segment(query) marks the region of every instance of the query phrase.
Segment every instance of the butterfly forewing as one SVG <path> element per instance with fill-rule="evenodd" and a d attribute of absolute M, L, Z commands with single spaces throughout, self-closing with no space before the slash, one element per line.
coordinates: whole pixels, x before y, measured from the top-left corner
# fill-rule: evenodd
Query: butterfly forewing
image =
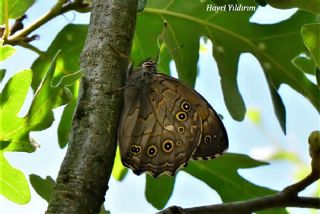
<path fill-rule="evenodd" d="M 146 171 L 155 176 L 165 173 L 173 175 L 177 169 L 186 164 L 199 144 L 201 137 L 201 121 L 200 116 L 197 111 L 183 111 L 181 105 L 185 98 L 176 92 L 173 84 L 167 84 L 166 78 L 160 78 L 155 74 L 143 84 L 126 88 L 124 93 L 125 97 L 123 113 L 119 125 L 118 136 L 122 160 L 125 165 L 133 169 L 136 175 Z M 132 96 L 136 100 L 138 101 L 134 102 Z"/>

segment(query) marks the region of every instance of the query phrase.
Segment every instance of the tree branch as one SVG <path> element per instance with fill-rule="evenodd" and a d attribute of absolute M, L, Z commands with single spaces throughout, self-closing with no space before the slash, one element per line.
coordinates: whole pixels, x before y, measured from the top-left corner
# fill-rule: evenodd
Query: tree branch
<path fill-rule="evenodd" d="M 266 196 L 249 200 L 236 202 L 225 203 L 221 204 L 197 207 L 189 208 L 183 208 L 176 206 L 172 206 L 158 213 L 165 214 L 177 214 L 181 213 L 185 214 L 218 213 L 244 213 L 242 214 L 250 213 L 261 210 L 273 208 L 290 207 L 309 208 L 313 208 L 320 209 L 320 198 L 310 197 L 299 197 L 298 194 L 300 192 L 320 178 L 320 134 L 317 132 L 311 134 L 309 138 L 309 145 L 310 155 L 312 159 L 311 166 L 312 169 L 310 174 L 300 181 L 283 189 L 282 191 L 274 195 Z"/>
<path fill-rule="evenodd" d="M 235 202 L 226 203 L 214 205 L 197 207 L 189 208 L 183 208 L 175 206 L 168 208 L 158 213 L 165 214 L 171 214 L 175 213 L 176 214 L 180 213 L 187 214 L 216 213 L 250 213 L 261 210 L 272 208 L 288 207 L 311 208 L 315 208 L 320 209 L 320 199 L 312 197 L 302 197 L 294 196 L 280 192 L 278 194 L 271 196 L 267 196 L 250 200 Z"/>
<path fill-rule="evenodd" d="M 4 38 L 5 44 L 18 45 L 22 44 L 19 42 L 23 40 L 34 31 L 54 18 L 62 14 L 72 10 L 83 10 L 89 6 L 81 3 L 83 2 L 79 1 L 74 1 L 66 3 L 68 1 L 66 0 L 57 0 L 56 4 L 45 14 L 33 22 L 25 28 L 15 34 L 11 36 L 7 37 Z M 6 31 L 9 32 L 9 26 L 6 26 Z"/>
<path fill-rule="evenodd" d="M 257 211 L 271 208 L 288 207 L 313 208 L 320 209 L 320 199 L 312 197 L 299 197 L 295 191 L 298 190 L 300 191 L 302 182 L 305 186 L 308 186 L 316 180 L 306 179 L 313 173 L 311 173 L 307 178 L 293 185 L 287 187 L 276 195 L 266 196 L 249 200 L 243 201 L 226 203 L 214 205 L 197 207 L 187 208 L 183 208 L 175 206 L 170 207 L 158 213 L 165 214 L 169 214 L 176 213 L 174 214 L 183 213 L 194 214 L 207 213 L 251 213 Z M 317 179 L 319 179 L 319 174 Z"/>
<path fill-rule="evenodd" d="M 108 93 L 122 86 L 125 80 L 128 61 L 120 57 L 112 51 L 110 47 L 114 48 L 125 55 L 129 55 L 133 36 L 136 18 L 137 0 L 118 1 L 110 0 L 93 0 L 91 18 L 86 42 L 81 57 L 80 67 L 85 73 L 81 83 L 77 108 L 73 119 L 72 130 L 67 153 L 60 170 L 50 203 L 46 213 L 98 213 L 103 202 L 105 193 L 108 188 L 108 182 L 113 166 L 116 148 L 116 131 L 118 119 L 120 114 L 122 98 L 118 93 Z"/>

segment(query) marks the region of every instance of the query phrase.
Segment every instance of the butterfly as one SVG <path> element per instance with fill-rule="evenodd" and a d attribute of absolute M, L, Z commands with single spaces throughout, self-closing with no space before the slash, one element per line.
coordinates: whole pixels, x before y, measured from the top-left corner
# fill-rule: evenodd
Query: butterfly
<path fill-rule="evenodd" d="M 135 174 L 139 175 L 144 172 L 156 177 L 163 174 L 173 176 L 178 169 L 186 165 L 190 159 L 200 159 L 204 160 L 211 159 L 223 154 L 228 149 L 228 138 L 226 130 L 221 120 L 218 115 L 208 102 L 198 92 L 184 84 L 181 80 L 168 76 L 157 71 L 156 62 L 152 59 L 147 59 L 136 70 L 131 70 L 126 82 L 124 89 L 124 100 L 123 107 L 118 128 L 118 140 L 122 163 L 126 166 L 132 169 Z"/>

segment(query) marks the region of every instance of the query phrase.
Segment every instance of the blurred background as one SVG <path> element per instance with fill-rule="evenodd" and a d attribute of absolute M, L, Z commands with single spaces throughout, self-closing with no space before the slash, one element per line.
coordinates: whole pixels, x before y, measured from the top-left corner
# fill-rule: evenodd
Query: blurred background
<path fill-rule="evenodd" d="M 242 54 L 239 63 L 238 84 L 248 110 L 245 120 L 241 122 L 234 121 L 229 114 L 224 103 L 216 64 L 212 56 L 212 43 L 201 39 L 200 58 L 198 64 L 199 72 L 195 88 L 199 93 L 203 95 L 219 114 L 223 115 L 223 122 L 227 130 L 230 143 L 229 152 L 240 153 L 249 155 L 253 158 L 264 161 L 268 161 L 270 165 L 238 171 L 242 176 L 253 183 L 276 190 L 280 190 L 304 177 L 310 170 L 309 166 L 310 160 L 307 141 L 310 133 L 315 130 L 319 130 L 319 115 L 312 105 L 302 96 L 286 85 L 282 85 L 279 92 L 286 107 L 287 115 L 287 135 L 283 134 L 275 116 L 269 91 L 262 69 L 258 61 L 250 54 Z M 50 176 L 55 179 L 64 156 L 67 149 L 59 149 L 57 135 L 57 127 L 62 113 L 63 107 L 55 109 L 55 121 L 49 129 L 39 132 L 32 132 L 31 136 L 42 146 L 35 152 L 30 154 L 24 153 L 4 153 L 11 164 L 25 173 L 26 177 L 30 174 L 36 174 L 44 178 Z M 105 208 L 113 213 L 155 213 L 157 210 L 145 200 L 144 194 L 145 188 L 145 175 L 137 176 L 130 171 L 121 183 L 111 177 L 105 203 Z M 184 207 L 207 205 L 221 202 L 219 195 L 205 184 L 184 172 L 178 172 L 173 193 L 167 205 L 178 205 Z M 81 14 L 70 12 L 53 20 L 39 29 L 35 33 L 40 35 L 40 39 L 31 43 L 42 50 L 46 50 L 59 31 L 68 23 L 74 23 L 89 24 L 89 14 Z M 34 191 L 30 184 L 32 197 L 30 203 L 23 205 L 18 205 L 6 199 L 0 195 L 0 206 L 3 213 L 22 213 L 27 214 L 44 213 L 48 204 Z M 17 72 L 30 67 L 37 57 L 36 53 L 16 46 L 17 50 L 15 55 L 4 62 L 2 66 L 7 69 L 7 73 L 2 83 L 1 88 L 6 84 L 7 80 Z M 251 21 L 262 24 L 276 23 L 291 16 L 296 10 L 279 10 L 267 6 L 258 8 Z M 55 1 L 38 0 L 27 13 L 26 26 L 52 7 Z M 320 184 L 318 182 L 308 187 L 301 195 L 319 195 Z M 29 95 L 19 115 L 24 115 L 29 108 L 33 94 L 30 88 Z M 289 208 L 290 213 L 317 213 L 317 210 Z M 172 75 L 177 76 L 173 61 L 170 65 Z M 310 76 L 311 80 L 315 82 L 314 78 Z"/>

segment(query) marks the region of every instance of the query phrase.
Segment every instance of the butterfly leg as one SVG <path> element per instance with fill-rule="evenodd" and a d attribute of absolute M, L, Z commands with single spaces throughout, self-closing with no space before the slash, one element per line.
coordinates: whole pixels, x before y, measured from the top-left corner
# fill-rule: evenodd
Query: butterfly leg
<path fill-rule="evenodd" d="M 111 45 L 109 45 L 111 49 L 117 56 L 125 59 L 129 62 L 128 67 L 128 71 L 126 72 L 130 71 L 129 72 L 132 70 L 133 66 L 133 60 L 128 56 L 122 53 Z M 128 72 L 127 74 L 129 74 Z"/>
<path fill-rule="evenodd" d="M 133 68 L 133 60 L 128 56 L 122 53 L 111 45 L 109 45 L 110 48 L 118 57 L 123 58 L 127 60 L 129 64 L 128 65 L 126 73 L 126 79 L 128 76 L 131 72 Z M 126 88 L 129 87 L 133 86 L 134 85 L 129 83 L 122 87 L 120 87 L 107 93 L 108 94 L 116 93 L 117 92 L 121 91 Z"/>

